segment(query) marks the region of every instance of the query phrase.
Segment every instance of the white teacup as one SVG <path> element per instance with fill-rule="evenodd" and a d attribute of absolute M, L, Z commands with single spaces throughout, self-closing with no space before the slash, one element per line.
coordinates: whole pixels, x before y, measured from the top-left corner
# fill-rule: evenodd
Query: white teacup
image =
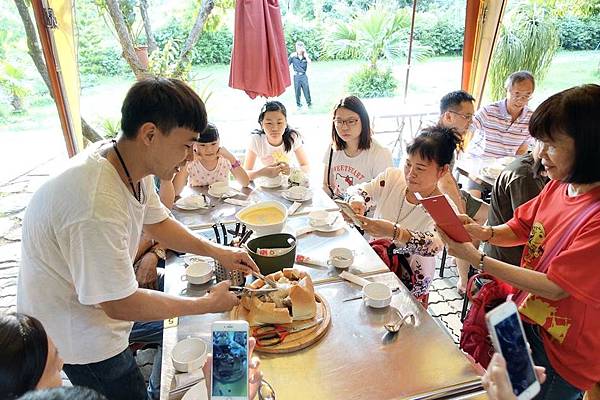
<path fill-rule="evenodd" d="M 354 252 L 347 248 L 338 248 L 334 248 L 330 250 L 328 264 L 333 266 L 337 268 L 344 269 L 349 267 L 353 264 L 354 260 Z"/>
<path fill-rule="evenodd" d="M 186 274 L 180 279 L 187 281 L 192 284 L 203 284 L 208 282 L 212 279 L 213 275 L 213 266 L 208 262 L 204 260 L 201 260 L 190 263 L 186 269 Z"/>
<path fill-rule="evenodd" d="M 191 372 L 200 369 L 205 363 L 208 352 L 208 346 L 205 341 L 199 338 L 194 338 L 190 337 L 179 342 L 174 346 L 171 357 L 175 369 L 180 372 Z"/>
<path fill-rule="evenodd" d="M 267 186 L 274 187 L 282 185 L 285 179 L 287 179 L 287 176 L 281 174 L 274 177 L 263 177 L 263 181 Z"/>
<path fill-rule="evenodd" d="M 308 193 L 309 189 L 305 187 L 301 186 L 292 186 L 292 187 L 288 189 L 288 195 L 290 198 L 297 199 L 304 199 Z"/>
<path fill-rule="evenodd" d="M 329 222 L 330 213 L 327 211 L 322 210 L 318 210 L 316 211 L 312 211 L 309 215 L 310 223 L 314 226 L 318 226 L 327 225 Z"/>
<path fill-rule="evenodd" d="M 365 304 L 370 307 L 377 308 L 383 308 L 388 306 L 391 302 L 392 295 L 392 291 L 389 286 L 383 283 L 379 282 L 370 282 L 363 287 L 363 299 Z"/>
<path fill-rule="evenodd" d="M 228 182 L 216 182 L 208 186 L 211 193 L 218 196 L 222 195 L 226 193 L 230 190 Z"/>

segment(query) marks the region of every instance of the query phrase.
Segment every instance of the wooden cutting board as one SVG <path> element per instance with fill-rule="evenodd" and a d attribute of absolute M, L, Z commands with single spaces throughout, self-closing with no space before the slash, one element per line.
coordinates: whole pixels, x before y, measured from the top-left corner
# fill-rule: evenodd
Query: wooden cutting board
<path fill-rule="evenodd" d="M 313 319 L 295 321 L 288 326 L 292 327 L 305 325 L 310 322 L 318 319 L 323 318 L 320 324 L 308 329 L 293 333 L 287 336 L 283 342 L 273 346 L 255 347 L 255 351 L 259 352 L 276 354 L 281 353 L 288 353 L 300 350 L 310 346 L 321 339 L 328 329 L 331 322 L 331 313 L 329 304 L 319 294 L 315 293 L 315 298 L 317 306 L 316 315 Z M 248 311 L 240 304 L 232 309 L 230 316 L 231 320 L 236 320 L 240 319 L 247 320 Z M 281 325 L 286 327 L 289 325 Z"/>

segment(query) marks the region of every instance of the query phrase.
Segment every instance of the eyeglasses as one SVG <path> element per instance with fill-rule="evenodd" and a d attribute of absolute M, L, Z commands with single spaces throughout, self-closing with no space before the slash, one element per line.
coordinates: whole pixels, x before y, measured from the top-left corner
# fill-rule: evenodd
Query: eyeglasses
<path fill-rule="evenodd" d="M 512 98 L 516 100 L 529 100 L 532 96 L 531 94 L 519 95 L 512 92 L 509 92 Z"/>
<path fill-rule="evenodd" d="M 353 127 L 356 126 L 359 121 L 359 119 L 357 119 L 353 118 L 353 119 L 344 120 L 338 119 L 334 119 L 333 122 L 337 127 L 342 127 L 345 125 L 349 127 Z"/>
<path fill-rule="evenodd" d="M 458 115 L 464 119 L 464 120 L 468 121 L 473 119 L 473 114 L 464 114 L 450 110 L 447 110 L 451 113 Z"/>

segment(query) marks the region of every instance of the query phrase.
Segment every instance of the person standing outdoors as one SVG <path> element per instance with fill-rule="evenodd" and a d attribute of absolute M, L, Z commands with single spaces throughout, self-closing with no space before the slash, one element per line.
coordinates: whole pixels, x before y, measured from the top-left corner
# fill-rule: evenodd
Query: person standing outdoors
<path fill-rule="evenodd" d="M 312 104 L 307 74 L 308 63 L 309 65 L 311 63 L 311 59 L 306 51 L 304 43 L 300 41 L 298 41 L 295 46 L 297 50 L 291 54 L 288 59 L 288 64 L 292 66 L 294 74 L 294 87 L 296 104 L 298 108 L 302 108 L 301 97 L 301 90 L 303 91 L 307 106 L 311 108 Z"/>

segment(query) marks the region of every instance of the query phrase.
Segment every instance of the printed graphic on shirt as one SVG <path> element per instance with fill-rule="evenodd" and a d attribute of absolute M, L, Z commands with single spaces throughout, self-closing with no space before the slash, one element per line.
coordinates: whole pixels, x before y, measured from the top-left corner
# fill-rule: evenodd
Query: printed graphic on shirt
<path fill-rule="evenodd" d="M 348 187 L 353 186 L 357 182 L 361 182 L 366 178 L 363 174 L 352 166 L 345 164 L 340 164 L 332 167 L 335 185 L 335 190 L 336 194 L 341 194 L 345 192 Z"/>
<path fill-rule="evenodd" d="M 560 343 L 563 343 L 570 327 L 571 327 L 571 322 L 570 318 L 562 317 L 557 315 L 557 308 L 548 303 L 542 298 L 530 294 L 526 299 L 519 309 L 520 313 L 538 324 L 554 338 Z"/>
<path fill-rule="evenodd" d="M 540 259 L 544 252 L 543 242 L 546 236 L 544 226 L 539 222 L 535 222 L 532 227 L 531 231 L 529 235 L 528 242 L 526 248 L 526 254 L 524 255 L 525 267 L 533 270 L 532 264 L 536 261 Z"/>
<path fill-rule="evenodd" d="M 557 308 L 551 304 L 545 299 L 535 295 L 529 294 L 519 308 L 520 313 L 538 324 L 561 344 L 565 339 L 571 324 L 569 318 L 564 317 L 557 315 Z M 546 233 L 542 222 L 535 221 L 529 235 L 528 241 L 523 259 L 524 261 L 524 267 L 533 270 L 541 258 L 544 252 L 544 242 L 546 237 Z"/>

